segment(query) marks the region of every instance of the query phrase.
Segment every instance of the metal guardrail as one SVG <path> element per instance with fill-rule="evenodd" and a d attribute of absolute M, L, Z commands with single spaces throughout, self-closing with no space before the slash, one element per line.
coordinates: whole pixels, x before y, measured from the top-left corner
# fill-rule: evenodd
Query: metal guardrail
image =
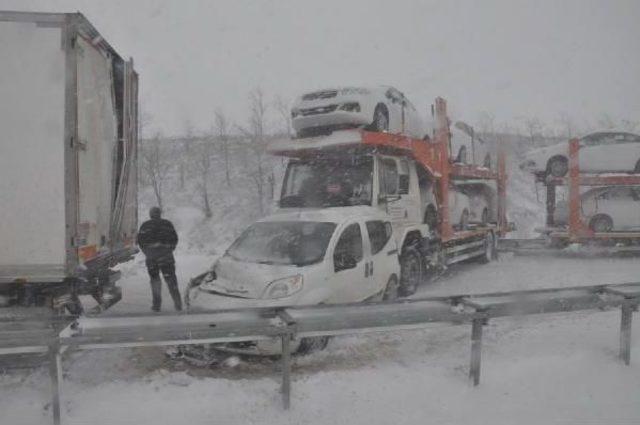
<path fill-rule="evenodd" d="M 66 348 L 89 349 L 148 346 L 187 345 L 280 339 L 282 351 L 282 392 L 284 409 L 290 406 L 291 380 L 290 344 L 293 338 L 328 336 L 424 328 L 434 323 L 471 323 L 471 356 L 469 377 L 478 386 L 480 379 L 482 328 L 491 318 L 621 307 L 620 357 L 627 366 L 630 360 L 632 311 L 637 311 L 640 301 L 640 283 L 621 284 L 468 295 L 434 297 L 385 303 L 310 306 L 302 307 L 214 311 L 204 313 L 160 315 L 127 315 L 104 317 L 79 317 L 58 333 L 57 327 L 43 321 L 0 321 L 0 354 L 33 353 L 48 353 L 53 399 L 53 418 L 56 425 L 61 424 L 60 403 L 62 382 L 61 355 Z"/>
<path fill-rule="evenodd" d="M 511 252 L 517 254 L 548 255 L 568 257 L 599 257 L 599 258 L 611 256 L 640 256 L 640 238 L 636 237 L 636 242 L 629 243 L 631 238 L 638 233 L 622 232 L 606 234 L 610 237 L 609 244 L 581 244 L 571 247 L 553 245 L 551 238 L 513 239 L 506 239 L 502 238 L 498 240 L 498 252 Z M 624 239 L 620 238 L 618 240 L 616 235 L 624 235 Z M 614 243 L 617 241 L 621 243 Z"/>

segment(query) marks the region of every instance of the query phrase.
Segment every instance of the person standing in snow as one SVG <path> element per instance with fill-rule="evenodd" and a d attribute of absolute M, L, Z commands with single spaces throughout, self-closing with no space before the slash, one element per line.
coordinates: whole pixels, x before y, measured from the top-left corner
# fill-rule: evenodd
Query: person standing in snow
<path fill-rule="evenodd" d="M 178 236 L 171 221 L 161 218 L 161 209 L 157 207 L 152 207 L 149 212 L 150 220 L 144 222 L 140 227 L 137 238 L 138 245 L 145 255 L 146 259 L 146 265 L 150 279 L 152 294 L 152 311 L 159 312 L 161 308 L 161 286 L 160 271 L 167 285 L 177 311 L 182 310 L 182 303 L 175 271 L 175 260 L 173 254 L 178 242 Z"/>

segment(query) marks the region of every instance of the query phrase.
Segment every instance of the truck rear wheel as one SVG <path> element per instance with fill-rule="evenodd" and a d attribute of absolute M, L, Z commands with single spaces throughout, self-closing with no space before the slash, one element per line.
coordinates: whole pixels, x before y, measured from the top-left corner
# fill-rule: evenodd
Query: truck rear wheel
<path fill-rule="evenodd" d="M 424 275 L 424 267 L 421 254 L 416 246 L 411 246 L 404 249 L 400 258 L 401 274 L 399 294 L 403 296 L 408 296 L 415 293 L 419 284 L 422 282 Z"/>

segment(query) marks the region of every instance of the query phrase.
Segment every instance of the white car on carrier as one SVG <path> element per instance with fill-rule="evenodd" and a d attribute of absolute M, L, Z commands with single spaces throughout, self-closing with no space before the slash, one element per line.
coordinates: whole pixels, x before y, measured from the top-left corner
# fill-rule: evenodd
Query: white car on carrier
<path fill-rule="evenodd" d="M 267 217 L 253 224 L 242 233 L 210 270 L 191 280 L 186 299 L 190 310 L 201 310 L 260 307 L 299 306 L 303 305 L 352 303 L 373 300 L 391 300 L 396 298 L 400 274 L 397 246 L 388 217 L 374 208 L 360 206 L 356 207 L 304 210 L 290 210 Z M 274 355 L 279 349 L 278 341 L 236 346 L 240 351 Z M 317 339 L 302 340 L 296 348 L 305 351 L 312 344 L 318 344 Z"/>
<path fill-rule="evenodd" d="M 580 171 L 588 173 L 640 173 L 640 136 L 632 133 L 621 131 L 606 130 L 589 134 L 580 139 L 579 162 Z M 569 146 L 567 142 L 528 152 L 520 167 L 537 174 L 551 175 L 555 177 L 562 177 L 568 174 L 569 166 Z"/>
<path fill-rule="evenodd" d="M 292 124 L 298 137 L 308 137 L 329 134 L 334 130 L 359 127 L 375 131 L 402 134 L 421 139 L 427 136 L 431 136 L 432 126 L 428 125 L 410 101 L 397 89 L 388 86 L 368 87 L 350 87 L 321 90 L 304 94 L 296 100 L 291 110 Z"/>
<path fill-rule="evenodd" d="M 610 187 L 600 187 L 588 190 L 581 195 L 581 211 L 583 220 L 594 232 L 626 231 L 640 229 L 640 186 L 614 186 Z M 559 201 L 556 206 L 554 214 L 554 222 L 558 225 L 566 225 L 569 220 L 569 209 L 567 201 Z"/>

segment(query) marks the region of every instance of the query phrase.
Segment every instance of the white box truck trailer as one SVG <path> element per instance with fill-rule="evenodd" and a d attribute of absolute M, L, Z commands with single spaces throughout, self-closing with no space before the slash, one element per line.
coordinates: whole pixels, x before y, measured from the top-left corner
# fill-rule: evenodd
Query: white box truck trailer
<path fill-rule="evenodd" d="M 99 309 L 108 307 L 121 298 L 115 283 L 119 274 L 111 269 L 116 264 L 129 260 L 136 251 L 137 209 L 137 109 L 138 79 L 131 60 L 124 61 L 83 15 L 0 11 L 0 165 L 0 304 L 43 305 L 79 312 L 82 307 L 77 296 L 89 293 L 97 300 Z"/>

